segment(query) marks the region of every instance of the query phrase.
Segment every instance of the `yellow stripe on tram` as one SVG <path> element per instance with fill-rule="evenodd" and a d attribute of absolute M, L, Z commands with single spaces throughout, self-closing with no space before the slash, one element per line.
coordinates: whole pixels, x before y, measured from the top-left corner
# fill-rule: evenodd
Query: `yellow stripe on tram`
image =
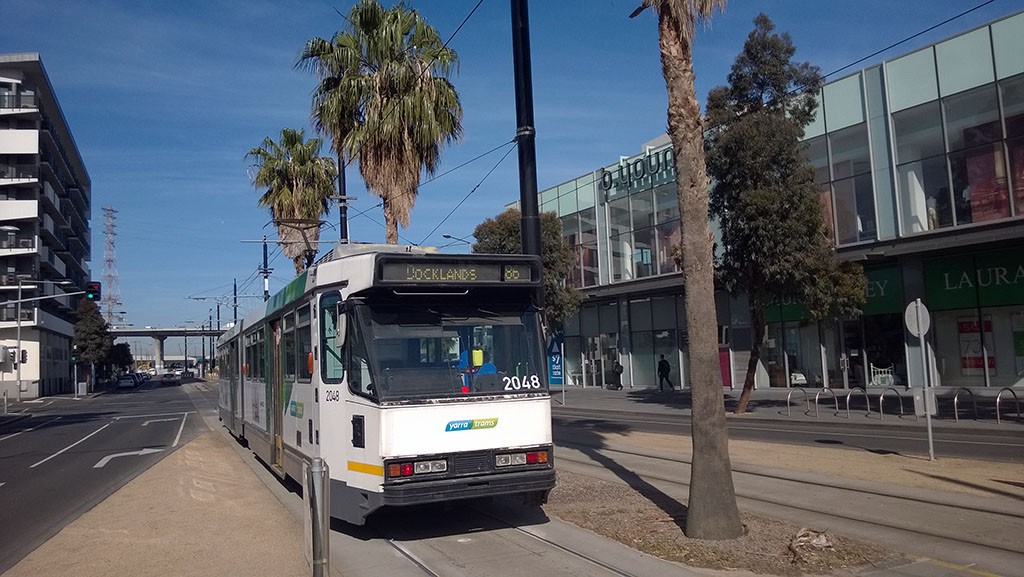
<path fill-rule="evenodd" d="M 357 462 L 352 461 L 348 461 L 347 466 L 348 466 L 348 470 L 382 477 L 384 476 L 384 470 L 383 466 Z"/>

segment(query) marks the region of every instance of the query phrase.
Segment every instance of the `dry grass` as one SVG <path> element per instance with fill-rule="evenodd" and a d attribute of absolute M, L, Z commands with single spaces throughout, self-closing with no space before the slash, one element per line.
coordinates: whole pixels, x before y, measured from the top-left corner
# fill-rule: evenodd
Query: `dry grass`
<path fill-rule="evenodd" d="M 796 555 L 790 545 L 802 528 L 793 524 L 748 514 L 741 515 L 746 532 L 742 537 L 733 540 L 715 541 L 689 539 L 684 535 L 685 509 L 681 503 L 678 509 L 665 512 L 628 486 L 566 471 L 558 471 L 558 484 L 544 509 L 548 514 L 612 539 L 645 553 L 692 567 L 727 570 L 743 570 L 760 574 L 787 576 L 834 574 L 837 570 L 892 563 L 902 558 L 900 553 L 880 546 L 835 535 L 828 535 L 831 547 L 820 549 L 798 547 Z"/>

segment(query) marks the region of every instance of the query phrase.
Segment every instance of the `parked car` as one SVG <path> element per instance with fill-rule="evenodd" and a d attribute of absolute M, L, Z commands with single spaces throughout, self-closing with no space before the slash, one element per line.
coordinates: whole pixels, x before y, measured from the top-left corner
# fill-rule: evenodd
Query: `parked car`
<path fill-rule="evenodd" d="M 161 377 L 161 382 L 165 384 L 169 383 L 173 384 L 178 382 L 178 377 L 174 371 L 165 371 Z"/>
<path fill-rule="evenodd" d="M 117 388 L 134 388 L 138 383 L 135 377 L 131 374 L 127 374 L 120 376 L 117 382 Z"/>

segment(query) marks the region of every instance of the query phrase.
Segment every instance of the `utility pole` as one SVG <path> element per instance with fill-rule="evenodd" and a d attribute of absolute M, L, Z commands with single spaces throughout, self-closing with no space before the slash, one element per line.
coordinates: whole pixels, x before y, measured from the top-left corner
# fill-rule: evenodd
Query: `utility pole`
<path fill-rule="evenodd" d="M 522 253 L 541 256 L 541 237 L 537 189 L 535 135 L 533 103 L 532 78 L 527 0 L 511 0 L 515 96 L 517 127 L 516 135 L 519 165 L 521 217 L 522 221 L 521 231 Z"/>
<path fill-rule="evenodd" d="M 260 271 L 263 275 L 264 299 L 264 303 L 269 299 L 269 278 L 270 270 L 268 267 L 268 255 L 267 238 L 265 234 L 263 237 L 263 263 Z"/>
<path fill-rule="evenodd" d="M 237 310 L 238 306 L 237 301 L 237 279 L 233 279 L 233 321 L 236 326 L 237 324 Z"/>

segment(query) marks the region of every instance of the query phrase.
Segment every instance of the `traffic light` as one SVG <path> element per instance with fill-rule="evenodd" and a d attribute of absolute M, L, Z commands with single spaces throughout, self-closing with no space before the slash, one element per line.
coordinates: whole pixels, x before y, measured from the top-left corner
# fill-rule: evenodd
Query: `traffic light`
<path fill-rule="evenodd" d="M 78 346 L 76 343 L 73 347 L 71 355 L 71 361 L 73 362 L 77 362 L 78 354 Z"/>
<path fill-rule="evenodd" d="M 28 351 L 24 349 L 23 348 L 20 352 L 20 363 L 24 364 L 28 362 Z"/>
<path fill-rule="evenodd" d="M 15 364 L 17 361 L 16 354 L 16 350 L 13 348 L 9 348 L 8 351 L 8 359 L 11 364 Z"/>
<path fill-rule="evenodd" d="M 86 284 L 85 295 L 87 300 L 99 301 L 101 298 L 101 283 L 97 281 L 91 281 Z"/>

